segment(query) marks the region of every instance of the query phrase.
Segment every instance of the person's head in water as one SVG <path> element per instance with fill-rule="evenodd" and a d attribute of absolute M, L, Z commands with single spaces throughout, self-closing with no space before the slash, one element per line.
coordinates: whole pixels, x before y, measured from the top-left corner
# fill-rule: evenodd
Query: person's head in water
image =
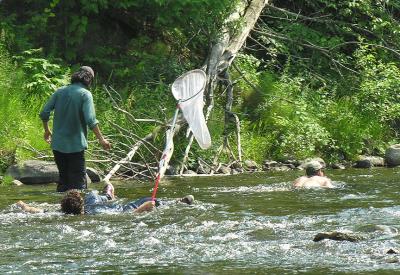
<path fill-rule="evenodd" d="M 84 201 L 82 197 L 80 192 L 76 190 L 69 190 L 65 195 L 61 201 L 61 209 L 63 213 L 68 214 L 78 215 L 83 214 L 84 210 Z"/>
<path fill-rule="evenodd" d="M 194 200 L 194 196 L 192 195 L 188 195 L 184 197 L 179 200 L 180 202 L 185 203 L 189 205 L 193 204 Z"/>
<path fill-rule="evenodd" d="M 88 66 L 81 66 L 79 70 L 72 74 L 71 79 L 71 83 L 80 83 L 86 86 L 87 87 L 89 87 L 93 81 L 94 77 L 94 72 L 92 68 Z"/>
<path fill-rule="evenodd" d="M 318 161 L 311 161 L 307 163 L 305 167 L 306 171 L 306 175 L 310 177 L 315 176 L 323 176 L 323 171 L 322 173 L 323 165 Z"/>

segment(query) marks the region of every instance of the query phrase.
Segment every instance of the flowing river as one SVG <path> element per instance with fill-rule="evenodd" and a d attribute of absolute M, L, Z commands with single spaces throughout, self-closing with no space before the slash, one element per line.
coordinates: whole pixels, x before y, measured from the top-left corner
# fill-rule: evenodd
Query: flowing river
<path fill-rule="evenodd" d="M 399 169 L 378 168 L 370 170 L 360 170 L 326 171 L 336 185 L 334 189 L 293 190 L 290 182 L 303 172 L 277 173 L 259 173 L 221 177 L 172 178 L 166 179 L 160 185 L 158 197 L 166 202 L 154 211 L 143 215 L 123 214 L 105 214 L 86 216 L 67 216 L 58 212 L 61 195 L 55 192 L 55 185 L 13 187 L 0 186 L 0 274 L 10 273 L 31 274 L 91 274 L 95 273 L 124 274 L 148 273 L 159 274 L 298 274 L 306 273 L 319 274 L 400 274 L 399 254 L 386 254 L 390 248 L 400 251 L 400 208 Z M 151 187 L 148 183 L 128 182 L 115 182 L 116 193 L 120 200 L 127 201 L 151 194 Z M 318 233 L 327 231 L 351 232 L 364 238 L 358 242 L 325 240 L 313 243 L 313 238 Z M 14 204 L 19 200 L 23 200 L 31 205 L 48 209 L 44 214 L 25 214 Z M 193 194 L 197 202 L 191 206 L 174 203 L 174 199 L 187 194 Z M 101 185 L 93 184 L 89 187 L 101 190 Z"/>

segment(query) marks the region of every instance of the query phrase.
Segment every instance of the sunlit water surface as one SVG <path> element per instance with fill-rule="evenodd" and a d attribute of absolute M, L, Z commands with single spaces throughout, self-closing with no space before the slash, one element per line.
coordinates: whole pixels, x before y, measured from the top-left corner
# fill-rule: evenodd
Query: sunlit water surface
<path fill-rule="evenodd" d="M 61 195 L 54 192 L 56 185 L 12 187 L 0 187 L 0 273 L 43 274 L 99 273 L 220 274 L 242 274 L 246 273 L 271 274 L 299 274 L 303 273 L 322 274 L 389 274 L 400 273 L 400 256 L 385 254 L 389 248 L 400 249 L 399 231 L 400 227 L 399 186 L 400 170 L 394 169 L 327 171 L 335 183 L 336 189 L 293 190 L 290 182 L 302 172 L 257 174 L 223 177 L 173 178 L 167 179 L 162 183 L 158 193 L 159 197 L 167 203 L 154 211 L 143 215 L 121 214 L 106 214 L 87 216 L 66 216 L 58 212 Z M 132 182 L 116 182 L 116 191 L 121 200 L 127 201 L 151 194 L 151 184 Z M 315 234 L 326 231 L 347 231 L 361 236 L 365 239 L 356 243 L 325 240 L 317 243 L 312 241 Z M 49 211 L 43 214 L 25 214 L 14 205 L 20 199 Z M 191 206 L 174 203 L 174 199 L 186 194 L 193 194 L 197 202 Z M 102 189 L 100 185 L 91 184 L 91 188 Z"/>

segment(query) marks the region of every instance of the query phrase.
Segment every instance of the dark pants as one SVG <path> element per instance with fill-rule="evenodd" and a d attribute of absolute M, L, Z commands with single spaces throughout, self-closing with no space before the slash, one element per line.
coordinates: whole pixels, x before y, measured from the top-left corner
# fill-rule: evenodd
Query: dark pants
<path fill-rule="evenodd" d="M 63 192 L 72 189 L 87 189 L 85 160 L 84 151 L 73 153 L 64 153 L 54 150 L 53 151 L 55 161 L 59 171 L 59 181 L 57 187 L 57 192 Z"/>

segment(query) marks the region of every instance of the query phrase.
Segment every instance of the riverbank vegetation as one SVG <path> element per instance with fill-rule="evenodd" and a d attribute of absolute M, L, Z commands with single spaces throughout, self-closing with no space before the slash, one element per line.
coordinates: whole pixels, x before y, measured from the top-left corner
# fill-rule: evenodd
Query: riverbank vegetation
<path fill-rule="evenodd" d="M 318 0 L 286 1 L 269 1 L 242 49 L 229 68 L 234 90 L 232 111 L 240 120 L 241 143 L 244 158 L 260 162 L 266 159 L 284 160 L 320 156 L 329 161 L 353 160 L 359 154 L 381 155 L 388 144 L 398 142 L 400 122 L 400 35 L 400 5 L 395 1 L 346 0 L 334 1 Z M 238 1 L 220 0 L 182 1 L 150 0 L 124 0 L 120 1 L 98 0 L 51 1 L 3 0 L 0 4 L 0 129 L 0 171 L 12 163 L 39 155 L 51 155 L 48 147 L 42 140 L 42 127 L 37 114 L 47 98 L 57 87 L 67 84 L 70 73 L 81 65 L 91 65 L 97 74 L 93 92 L 99 119 L 104 132 L 112 138 L 116 144 L 124 138 L 116 135 L 116 124 L 123 129 L 131 129 L 137 137 L 144 137 L 158 125 L 148 122 L 133 126 L 127 117 L 114 109 L 111 102 L 117 98 L 120 106 L 135 118 L 150 119 L 166 122 L 173 114 L 175 103 L 168 86 L 183 72 L 202 66 L 212 45 L 221 34 L 221 30 L 228 21 L 230 32 L 238 30 L 243 22 L 227 20 Z M 222 134 L 235 126 L 224 128 L 225 88 L 215 90 L 215 106 L 208 124 L 214 141 L 211 150 L 203 151 L 195 146 L 191 152 L 189 164 L 200 158 L 211 164 L 220 145 L 224 142 Z M 172 161 L 177 164 L 181 161 L 187 142 L 181 135 L 176 138 L 175 153 Z M 104 87 L 111 87 L 117 92 L 112 100 Z M 155 140 L 161 149 L 164 136 L 160 133 Z M 129 148 L 117 146 L 121 157 Z M 229 153 L 220 160 L 228 162 Z M 122 144 L 128 144 L 126 134 Z M 91 150 L 95 153 L 96 147 L 91 145 Z M 142 157 L 150 152 L 144 151 Z M 236 143 L 233 136 L 230 141 Z"/>

